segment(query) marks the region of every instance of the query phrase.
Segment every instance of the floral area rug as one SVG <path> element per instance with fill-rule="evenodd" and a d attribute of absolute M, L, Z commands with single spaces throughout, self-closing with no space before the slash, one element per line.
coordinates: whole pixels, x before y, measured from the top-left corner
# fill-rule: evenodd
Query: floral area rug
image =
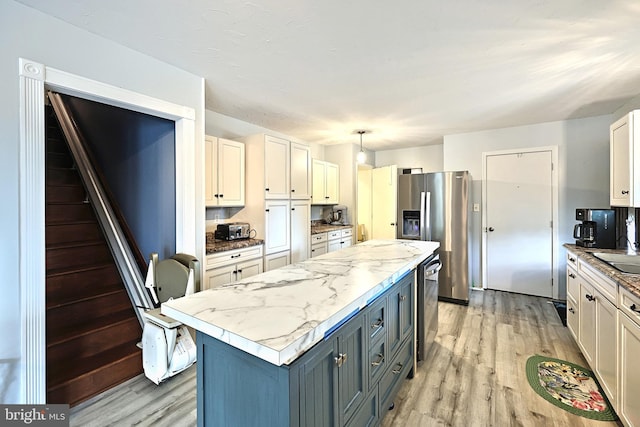
<path fill-rule="evenodd" d="M 528 381 L 532 388 L 543 398 L 553 404 L 571 413 L 590 419 L 605 421 L 614 421 L 618 419 L 592 372 L 584 368 L 566 361 L 536 355 L 529 358 L 526 363 L 526 372 Z"/>

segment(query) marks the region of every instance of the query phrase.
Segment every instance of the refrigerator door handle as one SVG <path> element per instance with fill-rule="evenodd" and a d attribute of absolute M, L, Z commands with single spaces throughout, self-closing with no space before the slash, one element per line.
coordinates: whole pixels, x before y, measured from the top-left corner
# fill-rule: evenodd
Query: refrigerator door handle
<path fill-rule="evenodd" d="M 426 192 L 426 199 L 421 210 L 424 209 L 425 214 L 424 215 L 424 223 L 425 235 L 423 239 L 430 241 L 431 239 L 431 214 L 430 210 L 431 202 L 430 204 L 431 196 L 431 192 Z"/>
<path fill-rule="evenodd" d="M 426 224 L 425 220 L 426 210 L 425 208 L 426 194 L 425 192 L 421 192 L 420 195 L 420 216 L 419 220 L 420 228 L 419 233 L 420 231 L 420 240 L 427 240 L 426 237 Z"/>

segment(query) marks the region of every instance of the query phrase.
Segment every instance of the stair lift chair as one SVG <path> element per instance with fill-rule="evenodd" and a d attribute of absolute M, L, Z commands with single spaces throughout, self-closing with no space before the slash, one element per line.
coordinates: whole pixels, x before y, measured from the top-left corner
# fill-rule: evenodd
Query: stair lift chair
<path fill-rule="evenodd" d="M 150 380 L 157 384 L 189 368 L 196 360 L 196 349 L 194 341 L 187 327 L 174 319 L 160 313 L 160 307 L 142 313 L 145 319 L 142 337 L 142 346 L 143 366 L 145 374 Z M 178 298 L 193 293 L 199 289 L 200 275 L 200 264 L 196 257 L 184 254 L 177 254 L 172 257 L 158 262 L 158 253 L 153 253 L 150 258 L 149 267 L 145 283 L 157 307 L 162 303 L 174 298 Z"/>

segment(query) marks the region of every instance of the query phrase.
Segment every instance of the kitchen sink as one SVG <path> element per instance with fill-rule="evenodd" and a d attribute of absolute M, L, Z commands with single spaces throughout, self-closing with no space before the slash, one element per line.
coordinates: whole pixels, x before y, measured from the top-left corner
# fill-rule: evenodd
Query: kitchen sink
<path fill-rule="evenodd" d="M 590 253 L 597 258 L 607 263 L 621 272 L 635 274 L 640 274 L 640 255 L 624 254 L 618 254 L 595 252 Z"/>

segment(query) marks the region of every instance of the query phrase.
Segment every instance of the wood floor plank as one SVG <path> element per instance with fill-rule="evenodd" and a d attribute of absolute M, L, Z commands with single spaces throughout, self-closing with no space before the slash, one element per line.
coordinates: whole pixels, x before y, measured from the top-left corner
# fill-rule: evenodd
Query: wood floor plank
<path fill-rule="evenodd" d="M 563 326 L 552 304 L 542 298 L 492 291 L 472 292 L 469 307 L 439 302 L 439 330 L 433 347 L 426 360 L 420 363 L 413 379 L 405 381 L 396 398 L 394 410 L 380 414 L 383 427 L 480 426 L 503 426 L 612 427 L 621 425 L 614 422 L 593 421 L 569 413 L 544 400 L 533 391 L 527 382 L 525 368 L 526 361 L 531 355 L 542 354 L 587 366 L 567 328 Z M 157 387 L 141 375 L 71 410 L 71 426 L 196 426 L 195 370 L 195 366 Z"/>

